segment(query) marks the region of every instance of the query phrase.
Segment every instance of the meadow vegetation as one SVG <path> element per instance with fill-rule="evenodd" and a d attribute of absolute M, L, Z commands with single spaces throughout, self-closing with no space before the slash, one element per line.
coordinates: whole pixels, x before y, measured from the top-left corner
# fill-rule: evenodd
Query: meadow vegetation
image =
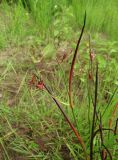
<path fill-rule="evenodd" d="M 117 115 L 118 111 L 118 31 L 118 0 L 60 0 L 14 0 L 0 1 L 0 92 L 0 160 L 85 160 L 118 160 L 118 119 Z"/>

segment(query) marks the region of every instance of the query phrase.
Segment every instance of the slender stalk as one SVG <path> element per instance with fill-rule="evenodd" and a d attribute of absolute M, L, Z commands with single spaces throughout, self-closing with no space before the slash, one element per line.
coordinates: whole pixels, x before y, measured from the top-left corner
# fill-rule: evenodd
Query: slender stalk
<path fill-rule="evenodd" d="M 74 68 L 75 62 L 77 55 L 77 53 L 81 40 L 84 30 L 86 22 L 86 13 L 85 11 L 84 24 L 82 28 L 80 36 L 78 40 L 76 48 L 74 54 L 71 66 L 69 77 L 69 95 L 70 103 L 70 107 L 73 108 L 72 97 L 72 81 Z"/>
<path fill-rule="evenodd" d="M 78 140 L 78 141 L 82 147 L 85 155 L 86 159 L 87 160 L 87 156 L 86 149 L 84 142 L 81 137 L 80 135 L 74 126 L 71 122 L 70 120 L 64 111 L 61 106 L 56 99 L 55 99 L 50 91 L 44 83 L 44 86 L 46 90 L 51 96 L 53 100 L 56 104 L 60 110 L 64 117 L 66 121 L 67 122 L 74 133 Z"/>
<path fill-rule="evenodd" d="M 75 62 L 77 55 L 78 50 L 79 48 L 83 33 L 84 33 L 84 30 L 86 22 L 86 13 L 85 11 L 84 22 L 81 32 L 80 36 L 78 40 L 74 54 L 72 61 L 71 67 L 69 75 L 69 99 L 70 107 L 72 111 L 73 117 L 76 124 L 77 126 L 77 124 L 74 112 L 73 107 L 72 92 L 72 83 L 74 68 Z"/>
<path fill-rule="evenodd" d="M 109 155 L 110 160 L 112 160 L 112 156 L 110 152 L 107 147 L 103 144 L 103 146 L 106 150 Z"/>
<path fill-rule="evenodd" d="M 93 160 L 93 147 L 94 133 L 95 124 L 96 114 L 97 100 L 97 96 L 98 92 L 97 94 L 98 90 L 98 65 L 97 63 L 96 70 L 96 75 L 95 88 L 95 95 L 94 99 L 95 97 L 94 102 L 94 107 L 93 116 L 92 125 L 91 134 L 90 147 L 90 160 Z"/>
<path fill-rule="evenodd" d="M 87 84 L 88 94 L 88 117 L 89 129 L 89 134 L 91 131 L 91 127 L 90 114 L 90 107 L 91 103 L 90 105 L 91 101 L 90 90 L 89 92 L 90 88 L 88 83 L 90 82 L 87 83 Z"/>
<path fill-rule="evenodd" d="M 112 131 L 110 132 L 114 133 L 114 130 L 112 129 L 106 128 L 102 128 L 102 131 Z M 98 132 L 99 134 L 100 130 L 101 129 L 98 129 L 94 132 L 93 139 L 94 139 Z"/>
<path fill-rule="evenodd" d="M 100 132 L 101 144 L 103 146 L 107 152 L 109 156 L 110 160 L 112 160 L 112 156 L 109 150 L 104 144 L 103 134 L 102 129 L 102 122 L 101 113 L 100 116 L 100 123 L 99 128 Z"/>
<path fill-rule="evenodd" d="M 101 145 L 105 144 L 104 143 L 103 138 L 102 126 L 102 123 L 101 114 L 100 115 L 100 121 L 99 128 L 101 141 Z"/>

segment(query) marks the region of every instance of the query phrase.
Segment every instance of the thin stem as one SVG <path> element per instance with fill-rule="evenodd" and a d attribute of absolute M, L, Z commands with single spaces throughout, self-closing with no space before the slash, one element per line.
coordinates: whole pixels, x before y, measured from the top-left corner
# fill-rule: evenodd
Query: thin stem
<path fill-rule="evenodd" d="M 96 75 L 95 88 L 95 95 L 94 99 L 95 97 L 94 102 L 94 109 L 93 114 L 92 127 L 91 134 L 90 147 L 90 160 L 93 160 L 93 144 L 94 136 L 93 138 L 94 134 L 95 122 L 96 117 L 96 113 L 97 101 L 98 87 L 98 65 L 97 63 L 96 70 Z"/>
<path fill-rule="evenodd" d="M 76 129 L 67 116 L 61 106 L 56 99 L 55 99 L 50 91 L 44 83 L 44 86 L 46 90 L 51 96 L 53 100 L 56 104 L 60 110 L 64 117 L 66 121 L 69 125 L 72 130 L 77 138 L 83 149 L 86 159 L 87 160 L 87 156 L 86 149 L 85 145 L 80 135 Z"/>
<path fill-rule="evenodd" d="M 112 129 L 106 128 L 102 128 L 102 131 L 110 131 L 114 133 L 114 130 Z M 100 129 L 97 129 L 94 133 L 93 138 L 94 140 L 94 138 L 97 134 L 98 133 L 100 132 Z"/>
<path fill-rule="evenodd" d="M 79 48 L 83 33 L 84 33 L 84 30 L 86 22 L 86 13 L 85 11 L 84 22 L 81 32 L 80 36 L 77 43 L 73 58 L 70 71 L 69 76 L 69 99 L 70 107 L 72 111 L 73 117 L 76 124 L 77 125 L 76 119 L 73 108 L 72 92 L 72 83 L 74 68 L 75 62 L 77 55 L 78 50 Z"/>

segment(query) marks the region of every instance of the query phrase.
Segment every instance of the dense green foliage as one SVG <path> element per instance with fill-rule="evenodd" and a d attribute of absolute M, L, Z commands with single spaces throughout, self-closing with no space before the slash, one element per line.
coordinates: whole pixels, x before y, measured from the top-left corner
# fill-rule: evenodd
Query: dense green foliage
<path fill-rule="evenodd" d="M 118 29 L 117 31 L 118 25 L 118 1 L 116 0 L 96 0 L 98 1 L 90 0 L 49 0 L 51 1 L 45 0 L 37 0 L 39 1 L 33 0 L 29 0 L 23 1 L 20 0 L 16 2 L 18 3 L 13 3 L 7 4 L 3 1 L 0 6 L 1 10 L 5 10 L 4 17 L 1 17 L 1 19 L 7 19 L 0 25 L 4 25 L 4 29 L 0 35 L 1 40 L 0 44 L 1 48 L 3 46 L 5 41 L 10 41 L 8 40 L 15 36 L 15 42 L 19 43 L 19 39 L 23 41 L 25 36 L 31 36 L 35 37 L 35 40 L 38 39 L 46 37 L 52 37 L 53 39 L 57 38 L 66 39 L 71 39 L 71 34 L 72 36 L 73 32 L 78 31 L 82 24 L 83 16 L 86 9 L 87 15 L 87 23 L 86 27 L 91 33 L 95 32 L 104 33 L 103 35 L 113 40 L 117 40 L 118 34 Z M 12 10 L 12 14 L 11 15 L 10 10 Z M 40 31 L 40 34 L 36 34 L 39 33 Z"/>

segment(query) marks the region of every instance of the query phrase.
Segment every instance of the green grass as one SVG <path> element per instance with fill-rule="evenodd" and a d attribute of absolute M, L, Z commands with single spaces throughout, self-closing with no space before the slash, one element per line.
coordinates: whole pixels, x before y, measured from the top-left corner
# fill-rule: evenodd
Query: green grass
<path fill-rule="evenodd" d="M 90 69 L 89 48 L 89 38 L 88 33 L 90 33 L 91 39 L 91 47 L 94 51 L 96 56 L 93 65 L 93 75 L 95 80 L 95 75 L 96 61 L 99 61 L 99 71 L 98 76 L 99 78 L 98 91 L 97 112 L 105 113 L 102 119 L 103 126 L 109 129 L 109 120 L 112 119 L 112 124 L 111 128 L 114 129 L 118 111 L 114 115 L 113 112 L 118 102 L 118 91 L 115 91 L 118 85 L 118 59 L 117 55 L 118 51 L 117 32 L 117 12 L 117 1 L 108 1 L 100 0 L 95 3 L 92 0 L 88 1 L 79 1 L 75 0 L 69 1 L 61 0 L 61 2 L 55 0 L 47 1 L 38 1 L 36 6 L 33 0 L 31 2 L 31 12 L 26 11 L 21 4 L 8 6 L 6 3 L 2 3 L 0 7 L 0 64 L 0 149 L 0 160 L 13 160 L 17 159 L 28 160 L 63 160 L 67 159 L 80 160 L 84 160 L 84 155 L 82 149 L 75 136 L 69 127 L 49 94 L 43 90 L 39 90 L 34 87 L 30 88 L 29 83 L 33 73 L 35 73 L 42 78 L 55 97 L 59 102 L 68 116 L 79 132 L 85 143 L 88 156 L 90 152 L 90 142 L 93 107 L 91 96 L 94 97 L 94 83 L 88 80 L 88 73 Z M 68 89 L 68 82 L 70 66 L 80 29 L 83 23 L 83 17 L 85 9 L 87 13 L 87 21 L 86 30 L 80 46 L 79 53 L 77 57 L 74 69 L 73 85 L 73 90 L 74 112 L 76 116 L 77 126 L 75 124 L 71 110 L 69 106 Z M 113 160 L 117 160 L 117 135 L 105 131 L 103 135 L 104 137 L 104 143 L 112 155 Z M 101 159 L 100 157 L 99 148 L 102 149 L 100 136 L 98 133 L 94 140 L 94 144 L 95 158 Z M 63 56 L 67 54 L 66 58 L 62 62 Z M 99 122 L 98 121 L 96 129 L 98 129 Z"/>
<path fill-rule="evenodd" d="M 26 55 L 21 58 L 21 51 L 25 52 L 23 48 L 19 48 L 16 55 L 11 58 L 4 59 L 4 63 L 2 63 L 3 70 L 1 77 L 1 89 L 2 97 L 0 107 L 1 113 L 0 111 L 1 126 L 0 124 L 1 132 L 1 154 L 3 159 L 16 159 L 13 157 L 20 157 L 23 159 L 58 159 L 63 159 L 66 155 L 69 157 L 73 157 L 73 159 L 77 159 L 83 156 L 81 148 L 76 139 L 76 138 L 68 126 L 64 121 L 63 117 L 58 110 L 47 93 L 45 91 L 41 91 L 34 88 L 30 89 L 28 85 L 29 81 L 31 78 L 32 72 L 34 72 L 34 66 L 30 60 L 29 67 L 22 65 L 28 63 L 27 60 Z M 90 126 L 89 121 L 91 121 L 91 116 L 93 108 L 92 103 L 89 104 L 87 84 L 87 76 L 89 64 L 89 55 L 87 50 L 85 53 L 86 47 L 86 41 L 84 40 L 82 44 L 81 50 L 81 54 L 78 59 L 76 64 L 73 87 L 73 94 L 78 96 L 74 96 L 74 102 L 75 108 L 74 110 L 78 124 L 78 128 L 80 133 L 86 144 L 87 148 L 87 153 L 89 153 L 89 146 Z M 117 65 L 116 61 L 117 45 L 112 46 L 112 42 L 105 42 L 101 44 L 101 40 L 96 39 L 96 43 L 92 41 L 93 46 L 95 44 L 94 48 L 98 54 L 96 58 L 98 58 L 99 62 L 99 86 L 98 103 L 98 107 L 102 111 L 104 110 L 117 85 L 117 79 L 118 71 L 116 67 Z M 53 92 L 53 93 L 59 101 L 70 118 L 72 122 L 73 120 L 71 111 L 69 108 L 68 96 L 66 86 L 68 82 L 69 64 L 71 60 L 72 55 L 68 58 L 68 62 L 63 62 L 60 67 L 56 61 L 45 62 L 44 66 L 48 66 L 45 72 L 44 79 L 47 85 Z M 112 117 L 113 123 L 113 129 L 114 127 L 116 118 L 116 113 L 113 118 L 111 113 L 112 113 L 117 102 L 117 92 L 111 102 L 103 119 L 104 126 L 109 127 L 109 119 Z M 105 139 L 105 143 L 110 150 L 113 154 L 113 159 L 115 160 L 117 147 L 114 139 L 115 137 L 110 134 L 110 141 L 107 135 L 109 133 L 105 132 L 106 137 Z M 94 141 L 96 153 L 98 151 L 99 141 L 99 137 L 98 134 Z M 106 56 L 109 50 L 108 61 L 105 57 L 103 61 L 103 55 Z M 40 68 L 39 75 L 44 73 L 43 69 Z M 91 86 L 91 91 L 93 95 L 94 90 L 94 86 Z M 20 57 L 20 64 L 18 65 L 18 61 L 17 57 Z M 110 52 L 114 49 L 116 49 L 116 52 Z M 51 72 L 49 68 L 52 68 L 53 72 Z M 95 154 L 99 157 L 99 152 Z M 107 93 L 107 99 L 104 98 Z"/>
<path fill-rule="evenodd" d="M 30 12 L 24 8 L 20 0 L 17 4 L 13 4 L 9 6 L 4 2 L 0 5 L 1 11 L 1 23 L 0 25 L 2 32 L 0 35 L 0 48 L 4 47 L 9 43 L 19 44 L 23 44 L 31 41 L 38 44 L 42 41 L 46 41 L 45 44 L 53 40 L 57 43 L 59 39 L 62 40 L 66 39 L 67 40 L 71 39 L 72 35 L 73 35 L 74 31 L 78 32 L 83 22 L 83 16 L 86 9 L 87 15 L 87 23 L 86 27 L 90 33 L 94 33 L 98 32 L 109 38 L 113 40 L 117 40 L 118 34 L 117 30 L 118 26 L 117 13 L 117 0 L 111 0 L 107 1 L 103 0 L 96 1 L 90 0 L 85 1 L 81 0 L 71 0 L 73 1 L 64 0 L 58 1 L 54 0 L 48 1 L 49 0 L 42 1 L 44 0 L 36 1 L 30 0 L 30 8 L 31 8 Z"/>
<path fill-rule="evenodd" d="M 113 39 L 116 39 L 117 41 L 116 35 L 118 34 L 116 29 L 118 25 L 117 22 L 117 1 L 115 0 L 112 1 L 112 0 L 107 1 L 103 0 L 95 1 L 91 0 L 86 1 L 88 2 L 80 1 L 81 5 L 78 4 L 78 8 L 76 9 L 74 8 L 74 11 L 78 13 L 75 13 L 78 24 L 79 22 L 80 24 L 82 15 L 81 13 L 83 13 L 86 8 L 87 13 L 87 17 L 88 21 L 87 26 L 89 30 L 90 28 L 90 32 L 94 32 L 98 31 L 99 32 L 106 33 L 107 36 Z M 73 7 L 77 4 L 77 1 L 75 0 L 73 2 Z"/>

